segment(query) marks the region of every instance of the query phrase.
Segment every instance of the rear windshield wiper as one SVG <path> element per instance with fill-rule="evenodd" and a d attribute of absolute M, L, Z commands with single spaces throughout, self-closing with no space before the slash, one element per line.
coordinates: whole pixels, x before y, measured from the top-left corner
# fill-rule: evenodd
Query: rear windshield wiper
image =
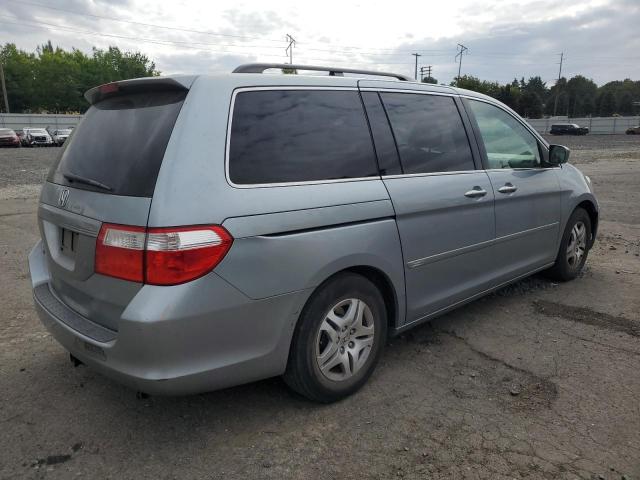
<path fill-rule="evenodd" d="M 111 191 L 113 190 L 112 187 L 98 181 L 78 175 L 69 172 L 61 174 L 69 181 L 81 183 L 99 188 L 104 190 Z"/>

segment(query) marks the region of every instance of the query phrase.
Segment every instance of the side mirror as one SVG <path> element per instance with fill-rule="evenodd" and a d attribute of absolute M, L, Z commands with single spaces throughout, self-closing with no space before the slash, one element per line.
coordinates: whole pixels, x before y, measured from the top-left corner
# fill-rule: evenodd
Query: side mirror
<path fill-rule="evenodd" d="M 564 146 L 560 145 L 550 145 L 549 150 L 549 164 L 555 166 L 567 163 L 570 155 L 570 149 Z"/>

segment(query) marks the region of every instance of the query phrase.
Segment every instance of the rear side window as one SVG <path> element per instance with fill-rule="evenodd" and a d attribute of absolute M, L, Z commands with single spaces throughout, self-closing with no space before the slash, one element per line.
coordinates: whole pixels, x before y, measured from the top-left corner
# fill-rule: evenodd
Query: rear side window
<path fill-rule="evenodd" d="M 392 93 L 380 93 L 396 140 L 404 174 L 473 170 L 474 166 L 470 145 L 458 110 L 452 97 L 420 94 Z"/>
<path fill-rule="evenodd" d="M 378 175 L 377 166 L 370 134 L 359 95 L 357 91 L 282 90 L 238 92 L 234 103 L 229 150 L 229 176 L 232 183 L 241 185 L 330 180 L 366 177 Z"/>
<path fill-rule="evenodd" d="M 92 106 L 67 141 L 58 163 L 54 165 L 49 176 L 49 181 L 60 184 L 112 194 L 128 196 L 151 197 L 169 139 L 186 95 L 186 91 L 158 91 L 147 93 L 136 93 L 108 98 Z M 100 188 L 77 179 L 81 177 L 110 188 Z"/>

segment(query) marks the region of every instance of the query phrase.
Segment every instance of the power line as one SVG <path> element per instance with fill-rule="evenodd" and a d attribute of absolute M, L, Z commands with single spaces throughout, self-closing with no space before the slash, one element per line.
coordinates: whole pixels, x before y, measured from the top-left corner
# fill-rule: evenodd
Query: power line
<path fill-rule="evenodd" d="M 263 37 L 244 35 L 229 34 L 178 27 L 141 22 L 106 16 L 93 14 L 85 12 L 80 12 L 28 1 L 4 0 L 22 5 L 30 5 L 71 14 L 104 20 L 155 28 L 206 35 L 243 39 L 248 39 L 259 40 L 268 42 L 281 43 L 281 40 L 277 40 Z M 389 53 L 380 53 L 371 51 L 370 47 L 352 46 L 343 46 L 343 48 L 362 50 L 367 50 L 369 53 L 379 55 L 391 55 L 398 56 L 405 55 L 407 52 Z M 332 52 L 337 51 L 334 49 L 305 48 L 308 50 Z M 419 50 L 419 52 L 445 52 L 448 50 Z M 391 49 L 379 48 L 373 50 L 397 52 L 397 49 Z M 312 42 L 305 42 L 304 45 L 313 44 Z M 280 48 L 278 47 L 266 47 L 269 48 Z"/>
<path fill-rule="evenodd" d="M 194 45 L 198 45 L 218 47 L 243 48 L 259 48 L 278 49 L 282 47 L 251 45 L 225 44 L 220 44 L 186 41 L 162 40 L 157 39 L 114 34 L 95 32 L 76 29 L 60 25 L 43 22 L 32 22 L 28 23 L 22 22 L 19 23 L 15 22 L 0 21 L 0 23 L 38 28 L 44 26 L 56 30 L 60 30 L 88 35 L 132 40 L 137 42 L 150 43 L 162 45 L 170 45 L 179 46 L 182 48 L 193 48 Z M 196 47 L 196 49 L 205 50 L 214 50 Z M 14 18 L 0 15 L 1 18 Z M 240 53 L 238 52 L 229 52 L 232 53 Z"/>
<path fill-rule="evenodd" d="M 229 34 L 207 31 L 203 31 L 192 29 L 168 26 L 134 21 L 82 12 L 75 11 L 33 2 L 12 0 L 4 0 L 23 5 L 29 5 L 67 13 L 99 19 L 149 27 L 200 34 L 205 35 L 239 38 L 255 39 L 272 42 L 282 42 L 279 40 L 271 39 L 267 39 L 263 37 Z"/>

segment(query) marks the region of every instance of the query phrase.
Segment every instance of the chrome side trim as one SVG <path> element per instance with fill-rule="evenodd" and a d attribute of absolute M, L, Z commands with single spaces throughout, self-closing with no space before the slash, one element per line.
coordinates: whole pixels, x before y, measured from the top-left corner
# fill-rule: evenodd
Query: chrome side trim
<path fill-rule="evenodd" d="M 551 262 L 521 275 L 515 277 L 490 288 L 484 290 L 478 293 L 428 314 L 410 322 L 394 330 L 394 333 L 400 333 L 421 323 L 429 320 L 483 296 L 510 284 L 553 266 L 555 262 Z"/>
<path fill-rule="evenodd" d="M 525 230 L 482 242 L 452 250 L 436 254 L 426 257 L 409 261 L 406 265 L 411 269 L 439 261 L 451 258 L 459 255 L 478 250 L 483 248 L 527 235 L 535 232 L 553 228 L 559 224 L 559 222 L 554 222 L 549 224 L 544 225 Z"/>
<path fill-rule="evenodd" d="M 360 91 L 366 92 L 367 91 L 371 91 L 383 93 L 407 93 L 414 94 L 431 95 L 453 97 L 459 97 L 460 95 L 453 93 L 426 90 L 416 89 L 406 89 L 394 87 L 387 87 L 381 86 L 379 87 L 361 87 Z"/>
<path fill-rule="evenodd" d="M 380 181 L 381 177 L 378 175 L 367 177 L 363 177 L 343 179 L 334 179 L 307 181 L 253 184 L 236 184 L 230 179 L 229 168 L 230 138 L 232 126 L 235 101 L 238 94 L 243 92 L 256 91 L 318 90 L 323 91 L 359 91 L 357 87 L 307 86 L 258 86 L 254 87 L 243 87 L 235 89 L 232 94 L 229 111 L 228 122 L 225 145 L 225 177 L 228 184 L 233 187 L 240 189 L 282 187 L 295 186 L 314 185 L 336 183 L 343 183 L 363 181 Z"/>
<path fill-rule="evenodd" d="M 437 172 L 421 173 L 405 174 L 385 175 L 381 177 L 383 180 L 390 179 L 406 178 L 419 177 L 438 176 L 447 175 L 456 175 L 471 174 L 484 173 L 484 170 L 465 170 L 463 171 L 451 171 Z"/>
<path fill-rule="evenodd" d="M 560 169 L 559 165 L 554 167 L 538 167 L 516 168 L 504 168 L 484 169 L 488 173 L 495 172 L 526 171 L 536 171 L 551 170 Z"/>

